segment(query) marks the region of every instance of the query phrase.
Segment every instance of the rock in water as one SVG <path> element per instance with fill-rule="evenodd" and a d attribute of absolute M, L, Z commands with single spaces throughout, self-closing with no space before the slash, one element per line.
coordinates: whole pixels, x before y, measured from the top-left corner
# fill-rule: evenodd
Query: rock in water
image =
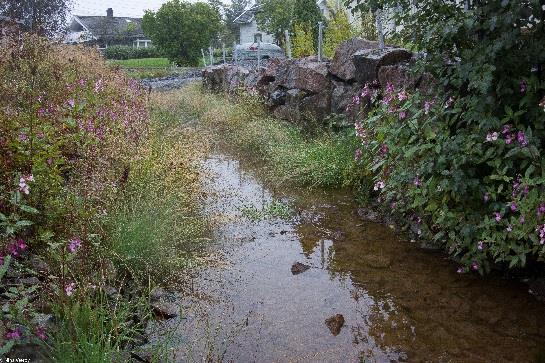
<path fill-rule="evenodd" d="M 304 264 L 299 262 L 297 262 L 292 265 L 291 270 L 292 274 L 295 275 L 299 274 L 304 272 L 310 268 L 310 266 Z"/>
<path fill-rule="evenodd" d="M 336 314 L 336 315 L 330 317 L 325 320 L 325 323 L 333 335 L 336 336 L 339 334 L 345 322 L 344 316 L 340 314 Z"/>

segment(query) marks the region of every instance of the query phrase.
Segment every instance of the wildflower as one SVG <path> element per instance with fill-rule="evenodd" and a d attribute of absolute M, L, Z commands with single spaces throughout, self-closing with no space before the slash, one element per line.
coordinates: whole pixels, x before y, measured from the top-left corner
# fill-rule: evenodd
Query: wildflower
<path fill-rule="evenodd" d="M 24 132 L 21 132 L 19 135 L 19 141 L 23 142 L 27 142 L 29 139 L 28 135 Z"/>
<path fill-rule="evenodd" d="M 486 192 L 483 197 L 484 201 L 484 202 L 488 202 L 490 198 L 490 193 Z"/>
<path fill-rule="evenodd" d="M 421 186 L 422 184 L 421 180 L 420 179 L 418 174 L 414 177 L 413 184 L 417 187 Z"/>
<path fill-rule="evenodd" d="M 495 212 L 494 214 L 496 222 L 500 222 L 502 218 L 502 216 L 500 212 Z"/>
<path fill-rule="evenodd" d="M 512 226 L 510 225 L 508 225 L 506 229 L 508 233 L 509 232 L 512 232 Z"/>
<path fill-rule="evenodd" d="M 528 145 L 528 142 L 525 134 L 523 131 L 519 131 L 517 134 L 517 140 L 522 147 L 524 147 Z"/>
<path fill-rule="evenodd" d="M 397 207 L 397 202 L 394 201 L 390 203 L 390 206 L 392 210 L 395 210 Z"/>
<path fill-rule="evenodd" d="M 86 84 L 86 80 L 84 79 L 80 79 L 78 82 L 81 87 L 84 87 Z"/>
<path fill-rule="evenodd" d="M 505 143 L 508 145 L 512 143 L 515 137 L 515 135 L 511 133 L 505 136 Z"/>
<path fill-rule="evenodd" d="M 395 91 L 394 87 L 392 83 L 387 83 L 386 92 L 389 93 L 393 93 Z"/>
<path fill-rule="evenodd" d="M 494 132 L 492 133 L 488 133 L 486 137 L 486 141 L 488 142 L 495 141 L 498 139 L 498 132 Z"/>
<path fill-rule="evenodd" d="M 471 264 L 471 268 L 476 271 L 477 270 L 479 269 L 479 264 L 475 262 L 474 262 Z"/>
<path fill-rule="evenodd" d="M 457 273 L 461 274 L 464 273 L 465 273 L 465 269 L 464 267 L 460 267 L 457 269 Z"/>
<path fill-rule="evenodd" d="M 15 328 L 17 329 L 10 329 L 5 335 L 5 339 L 8 340 L 17 340 L 21 339 L 23 335 L 21 329 L 19 328 Z"/>
<path fill-rule="evenodd" d="M 425 101 L 424 106 L 424 110 L 426 115 L 428 114 L 433 104 L 431 101 Z"/>
<path fill-rule="evenodd" d="M 445 109 L 451 107 L 453 104 L 455 100 L 452 96 L 450 96 L 445 103 Z"/>
<path fill-rule="evenodd" d="M 5 256 L 1 254 L 0 255 L 0 266 L 3 266 L 4 264 L 4 260 Z"/>
<path fill-rule="evenodd" d="M 76 107 L 75 106 L 75 102 L 74 99 L 69 99 L 67 102 L 68 105 L 72 108 Z"/>
<path fill-rule="evenodd" d="M 519 218 L 519 222 L 521 225 L 525 223 L 525 218 L 526 217 L 522 216 Z"/>
<path fill-rule="evenodd" d="M 25 194 L 28 195 L 30 191 L 30 189 L 28 183 L 29 182 L 33 182 L 34 180 L 32 173 L 31 175 L 27 176 L 23 176 L 20 178 L 19 185 L 19 190 Z"/>
<path fill-rule="evenodd" d="M 527 196 L 529 192 L 529 186 L 527 185 L 525 185 L 522 193 L 523 193 L 524 196 Z"/>
<path fill-rule="evenodd" d="M 404 90 L 403 90 L 398 93 L 398 99 L 399 101 L 403 101 L 408 99 L 408 95 L 406 91 Z"/>
<path fill-rule="evenodd" d="M 76 284 L 72 282 L 72 283 L 67 284 L 64 288 L 64 290 L 67 296 L 72 296 L 74 292 Z"/>
<path fill-rule="evenodd" d="M 374 190 L 377 191 L 384 189 L 385 185 L 384 181 L 378 181 L 374 186 Z"/>
<path fill-rule="evenodd" d="M 520 91 L 520 93 L 525 93 L 527 89 L 527 85 L 528 86 L 526 81 L 525 80 L 521 80 L 523 81 L 520 81 L 519 85 Z"/>
<path fill-rule="evenodd" d="M 477 245 L 478 250 L 483 250 L 484 248 L 484 241 L 479 241 Z"/>
<path fill-rule="evenodd" d="M 544 224 L 537 227 L 536 230 L 538 232 L 540 240 L 540 244 L 543 245 L 545 244 L 545 224 Z"/>
<path fill-rule="evenodd" d="M 35 331 L 35 335 L 40 339 L 45 341 L 47 338 L 47 336 L 46 331 L 44 327 L 37 327 Z"/>
<path fill-rule="evenodd" d="M 511 202 L 510 207 L 511 211 L 515 212 L 516 211 L 518 210 L 518 206 L 517 206 L 516 202 L 512 201 L 514 202 Z"/>
<path fill-rule="evenodd" d="M 69 248 L 70 253 L 75 253 L 81 246 L 81 240 L 78 238 L 74 238 L 69 241 L 68 250 Z"/>
<path fill-rule="evenodd" d="M 23 251 L 27 249 L 28 247 L 24 240 L 20 238 L 19 238 L 16 243 L 16 246 L 19 251 Z"/>
<path fill-rule="evenodd" d="M 539 106 L 543 108 L 544 112 L 545 110 L 545 96 L 541 101 L 539 105 Z"/>
<path fill-rule="evenodd" d="M 385 144 L 381 144 L 380 148 L 379 149 L 379 155 L 383 157 L 388 154 L 389 149 L 387 145 Z"/>
<path fill-rule="evenodd" d="M 408 113 L 404 110 L 402 110 L 401 112 L 400 110 L 399 116 L 400 120 L 402 120 L 406 118 L 407 114 Z"/>
<path fill-rule="evenodd" d="M 545 214 L 545 203 L 540 203 L 540 204 L 537 210 L 537 215 L 539 216 L 543 216 L 541 215 Z"/>
<path fill-rule="evenodd" d="M 509 133 L 510 133 L 510 132 L 512 128 L 513 127 L 509 124 L 507 124 L 502 127 L 502 134 L 505 135 Z"/>

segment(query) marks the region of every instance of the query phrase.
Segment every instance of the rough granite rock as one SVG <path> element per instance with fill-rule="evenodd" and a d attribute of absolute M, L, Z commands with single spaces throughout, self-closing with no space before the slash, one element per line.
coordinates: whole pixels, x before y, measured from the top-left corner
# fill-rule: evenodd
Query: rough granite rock
<path fill-rule="evenodd" d="M 307 265 L 299 262 L 297 262 L 292 265 L 291 270 L 292 274 L 295 275 L 302 273 L 310 269 L 310 266 Z"/>
<path fill-rule="evenodd" d="M 414 90 L 420 80 L 420 77 L 411 73 L 408 64 L 398 64 L 396 65 L 384 66 L 379 69 L 378 74 L 378 78 L 381 85 L 384 89 L 388 84 L 392 84 L 396 89 L 401 89 Z"/>
<path fill-rule="evenodd" d="M 325 320 L 326 325 L 334 336 L 337 336 L 340 332 L 345 322 L 344 316 L 340 314 L 336 314 L 336 315 L 330 317 Z"/>
<path fill-rule="evenodd" d="M 275 83 L 276 87 L 281 86 L 287 89 L 299 89 L 313 93 L 318 93 L 330 88 L 330 81 L 328 75 L 328 62 L 318 62 L 316 57 L 307 57 L 305 58 L 288 60 L 283 62 L 278 65 Z"/>
<path fill-rule="evenodd" d="M 412 53 L 404 49 L 398 48 L 387 48 L 382 50 L 378 49 L 371 49 L 361 50 L 355 53 L 353 57 L 353 60 L 356 71 L 356 80 L 362 84 L 371 83 L 374 81 L 378 80 L 378 74 L 381 67 L 398 64 L 409 61 L 412 57 Z"/>
<path fill-rule="evenodd" d="M 361 91 L 362 87 L 360 84 L 348 84 L 344 82 L 332 81 L 331 106 L 331 112 L 339 114 L 346 113 L 347 111 L 347 106 L 352 103 L 353 98 L 358 95 Z"/>
<path fill-rule="evenodd" d="M 378 43 L 359 38 L 354 38 L 341 43 L 336 50 L 335 54 L 329 67 L 329 72 L 335 76 L 345 81 L 351 81 L 355 79 L 356 75 L 356 70 L 352 58 L 355 53 L 362 50 L 378 48 Z"/>

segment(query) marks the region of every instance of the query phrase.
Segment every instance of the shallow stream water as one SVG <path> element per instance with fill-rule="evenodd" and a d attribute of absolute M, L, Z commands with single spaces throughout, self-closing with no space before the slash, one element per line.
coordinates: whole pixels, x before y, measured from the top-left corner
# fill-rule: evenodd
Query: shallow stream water
<path fill-rule="evenodd" d="M 492 277 L 483 278 L 473 274 L 457 274 L 457 265 L 440 253 L 422 249 L 400 238 L 389 227 L 359 220 L 353 199 L 349 194 L 292 189 L 271 193 L 254 174 L 237 160 L 225 155 L 214 155 L 202 165 L 208 172 L 203 182 L 207 195 L 205 211 L 213 220 L 216 262 L 193 270 L 180 300 L 183 316 L 159 323 L 161 332 L 168 331 L 175 359 L 180 362 L 214 360 L 241 362 L 417 362 L 532 362 L 539 352 L 545 350 L 545 305 L 528 294 L 526 286 L 513 281 Z M 254 219 L 249 211 L 269 210 L 278 201 L 289 204 L 294 211 L 288 218 L 272 217 Z M 335 314 L 343 314 L 344 324 L 336 336 L 324 321 Z M 296 261 L 311 267 L 300 274 L 293 274 L 291 268 Z"/>

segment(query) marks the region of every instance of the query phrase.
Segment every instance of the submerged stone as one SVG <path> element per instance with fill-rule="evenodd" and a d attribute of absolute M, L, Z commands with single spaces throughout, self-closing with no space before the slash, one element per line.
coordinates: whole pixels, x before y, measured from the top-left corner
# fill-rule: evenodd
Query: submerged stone
<path fill-rule="evenodd" d="M 307 265 L 299 262 L 297 262 L 292 265 L 291 270 L 292 274 L 295 275 L 302 273 L 311 268 Z"/>
<path fill-rule="evenodd" d="M 331 333 L 335 336 L 337 336 L 340 332 L 345 322 L 344 316 L 340 314 L 336 314 L 336 315 L 330 317 L 325 320 L 325 323 L 329 329 Z"/>

